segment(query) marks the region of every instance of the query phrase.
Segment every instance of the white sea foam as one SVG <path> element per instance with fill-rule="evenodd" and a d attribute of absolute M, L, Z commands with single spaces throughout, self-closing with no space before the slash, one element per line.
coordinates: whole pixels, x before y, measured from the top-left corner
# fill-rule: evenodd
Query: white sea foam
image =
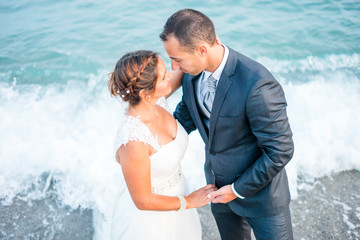
<path fill-rule="evenodd" d="M 351 55 L 341 54 L 339 55 L 331 54 L 324 57 L 323 58 L 315 56 L 309 56 L 304 59 L 293 60 L 278 60 L 270 59 L 266 57 L 262 57 L 257 60 L 266 66 L 274 73 L 304 72 L 307 73 L 316 71 L 324 73 L 328 71 L 336 71 L 340 69 L 357 69 L 359 72 L 360 60 L 360 54 L 355 53 Z M 288 79 L 290 81 L 294 79 Z"/>
<path fill-rule="evenodd" d="M 104 181 L 109 181 L 114 170 L 112 159 L 112 142 L 113 134 L 116 128 L 116 106 L 105 90 L 105 85 L 98 76 L 91 76 L 87 84 L 80 82 L 69 82 L 64 86 L 59 85 L 37 86 L 21 86 L 14 88 L 3 84 L 0 88 L 1 103 L 0 110 L 0 160 L 2 167 L 0 171 L 0 197 L 5 199 L 9 203 L 14 195 L 31 187 L 44 172 L 49 172 L 53 179 L 59 196 L 65 203 L 75 208 L 80 205 L 84 207 L 90 207 L 94 202 L 94 197 L 102 194 L 95 194 L 99 190 L 99 182 Z M 39 189 L 33 197 L 40 197 L 44 189 Z"/>
<path fill-rule="evenodd" d="M 3 198 L 2 204 L 10 203 L 15 195 L 35 186 L 36 191 L 27 197 L 40 198 L 45 194 L 51 180 L 62 202 L 74 208 L 79 207 L 104 209 L 106 204 L 101 199 L 106 190 L 116 189 L 116 180 L 120 167 L 114 160 L 112 142 L 123 107 L 115 99 L 111 98 L 106 87 L 105 74 L 91 75 L 88 82 L 71 81 L 64 85 L 51 84 L 46 86 L 32 85 L 21 85 L 0 83 L 0 177 L 0 198 Z M 360 81 L 356 75 L 358 55 L 349 56 L 331 56 L 317 61 L 326 64 L 332 62 L 331 58 L 339 58 L 344 64 L 339 67 L 317 67 L 317 72 L 306 75 L 308 80 L 292 82 L 285 77 L 288 72 L 277 66 L 291 66 L 291 62 L 266 60 L 266 65 L 283 85 L 288 102 L 288 113 L 295 140 L 295 155 L 287 167 L 292 197 L 296 199 L 299 176 L 308 180 L 344 170 L 355 169 L 360 170 L 360 128 L 359 124 L 360 114 Z M 204 152 L 204 145 L 198 133 L 190 134 L 190 142 L 183 165 L 184 173 L 190 184 L 190 191 L 205 184 L 203 172 Z M 181 96 L 180 91 L 169 99 L 170 108 L 174 109 Z M 306 72 L 310 67 L 300 63 L 305 60 L 293 63 L 297 67 L 293 70 L 302 69 Z M 45 175 L 45 180 L 40 184 L 39 177 Z"/>

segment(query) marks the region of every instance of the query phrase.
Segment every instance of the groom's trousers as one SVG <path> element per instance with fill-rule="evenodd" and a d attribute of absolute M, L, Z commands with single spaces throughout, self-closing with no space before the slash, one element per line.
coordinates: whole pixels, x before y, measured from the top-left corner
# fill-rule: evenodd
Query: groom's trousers
<path fill-rule="evenodd" d="M 291 221 L 290 210 L 291 209 L 287 208 L 283 211 L 277 215 L 269 217 L 257 218 L 242 217 L 236 214 L 231 210 L 227 204 L 211 204 L 211 209 L 216 221 L 222 240 L 250 240 L 251 238 L 250 232 L 252 227 L 255 236 L 257 240 L 293 240 L 293 235 Z"/>

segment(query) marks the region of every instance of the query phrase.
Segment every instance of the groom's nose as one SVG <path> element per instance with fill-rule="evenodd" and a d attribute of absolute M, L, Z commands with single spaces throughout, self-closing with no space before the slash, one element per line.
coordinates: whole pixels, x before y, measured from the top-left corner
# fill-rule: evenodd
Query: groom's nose
<path fill-rule="evenodd" d="M 174 71 L 180 68 L 180 67 L 179 63 L 178 63 L 173 60 L 171 60 L 171 66 L 173 71 Z"/>

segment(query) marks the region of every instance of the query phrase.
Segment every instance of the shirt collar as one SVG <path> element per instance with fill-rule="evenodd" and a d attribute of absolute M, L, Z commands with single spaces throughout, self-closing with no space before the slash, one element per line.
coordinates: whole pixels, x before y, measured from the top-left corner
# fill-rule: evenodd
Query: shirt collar
<path fill-rule="evenodd" d="M 204 69 L 204 78 L 202 79 L 207 79 L 212 73 L 212 76 L 217 80 L 219 80 L 224 68 L 228 58 L 229 53 L 229 49 L 224 45 L 222 43 L 222 47 L 223 45 L 225 52 L 224 50 L 224 55 L 222 60 L 219 66 L 213 73 L 208 71 L 205 71 Z"/>

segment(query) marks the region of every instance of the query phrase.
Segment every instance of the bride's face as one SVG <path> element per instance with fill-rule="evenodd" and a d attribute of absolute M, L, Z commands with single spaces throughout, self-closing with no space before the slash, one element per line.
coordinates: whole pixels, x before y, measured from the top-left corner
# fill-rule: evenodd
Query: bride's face
<path fill-rule="evenodd" d="M 171 87 L 170 80 L 172 77 L 171 73 L 166 70 L 166 68 L 165 64 L 161 58 L 159 58 L 159 63 L 158 61 L 157 69 L 158 75 L 154 93 L 154 97 L 157 98 L 159 98 L 167 95 L 171 93 Z"/>

